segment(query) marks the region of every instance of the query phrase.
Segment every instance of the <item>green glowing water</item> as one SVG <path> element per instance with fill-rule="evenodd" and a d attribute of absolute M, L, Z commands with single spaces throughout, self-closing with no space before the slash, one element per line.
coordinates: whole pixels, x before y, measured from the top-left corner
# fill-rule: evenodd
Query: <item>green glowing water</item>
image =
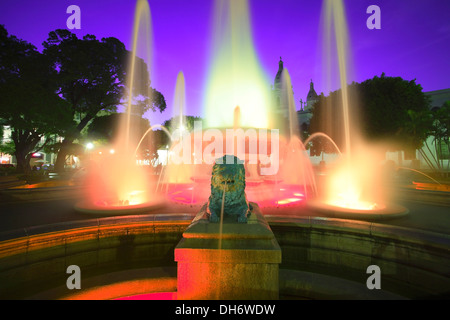
<path fill-rule="evenodd" d="M 265 128 L 270 128 L 270 105 L 271 101 L 269 80 L 263 72 L 254 49 L 251 32 L 248 5 L 247 1 L 228 1 L 216 0 L 214 21 L 215 21 L 211 64 L 209 70 L 204 101 L 204 115 L 208 127 L 233 127 L 235 107 L 239 106 L 241 113 L 241 123 L 242 127 Z"/>

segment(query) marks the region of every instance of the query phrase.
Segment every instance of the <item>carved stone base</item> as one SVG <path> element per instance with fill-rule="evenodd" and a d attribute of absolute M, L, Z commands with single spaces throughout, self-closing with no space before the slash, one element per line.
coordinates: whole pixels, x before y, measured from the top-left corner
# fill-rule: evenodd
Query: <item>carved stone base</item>
<path fill-rule="evenodd" d="M 177 296 L 179 300 L 195 299 L 211 300 L 250 299 L 278 299 L 279 293 L 279 280 L 278 269 L 281 262 L 281 250 L 269 226 L 256 203 L 252 203 L 252 210 L 247 223 L 228 222 L 218 223 L 210 223 L 204 207 L 198 214 L 186 231 L 175 249 L 175 260 L 178 264 L 178 271 Z"/>

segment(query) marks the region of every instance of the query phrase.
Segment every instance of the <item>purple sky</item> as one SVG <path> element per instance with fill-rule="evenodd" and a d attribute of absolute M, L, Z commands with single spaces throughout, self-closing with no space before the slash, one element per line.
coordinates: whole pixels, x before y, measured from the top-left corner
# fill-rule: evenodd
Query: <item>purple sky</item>
<path fill-rule="evenodd" d="M 426 92 L 450 87 L 450 0 L 345 0 L 352 56 L 352 72 L 348 80 L 360 82 L 385 72 L 387 76 L 399 76 L 408 80 L 416 79 Z M 152 124 L 161 123 L 172 116 L 172 105 L 177 75 L 182 69 L 186 83 L 187 115 L 201 115 L 202 103 L 210 52 L 213 5 L 213 0 L 149 0 L 152 16 L 154 43 L 152 85 L 166 96 L 168 107 L 164 113 L 147 114 Z M 322 1 L 316 0 L 249 0 L 255 48 L 263 68 L 272 81 L 277 71 L 279 58 L 281 56 L 292 80 L 297 109 L 301 108 L 299 99 L 306 100 L 310 79 L 314 81 L 317 93 L 324 91 L 321 64 L 322 52 L 321 48 L 322 38 L 320 23 Z M 98 38 L 113 36 L 119 39 L 130 49 L 135 0 L 43 0 L 37 1 L 17 0 L 0 2 L 0 24 L 4 24 L 9 33 L 34 44 L 40 50 L 49 32 L 58 28 L 66 28 L 66 21 L 69 16 L 66 12 L 68 6 L 74 4 L 81 8 L 81 29 L 75 32 L 80 38 L 86 34 L 93 34 Z M 374 4 L 381 8 L 381 30 L 370 30 L 366 27 L 367 7 Z"/>

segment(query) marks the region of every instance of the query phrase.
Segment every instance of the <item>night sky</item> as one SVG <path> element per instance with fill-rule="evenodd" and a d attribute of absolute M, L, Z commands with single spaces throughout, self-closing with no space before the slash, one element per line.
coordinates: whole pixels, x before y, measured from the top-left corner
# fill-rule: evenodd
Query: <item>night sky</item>
<path fill-rule="evenodd" d="M 415 79 L 427 91 L 450 88 L 450 0 L 345 0 L 350 39 L 352 60 L 352 71 L 348 81 L 361 82 L 383 72 L 388 76 L 399 76 L 408 80 Z M 186 83 L 186 101 L 187 114 L 201 116 L 201 112 L 211 44 L 214 0 L 149 0 L 152 17 L 153 41 L 152 86 L 164 94 L 169 107 L 162 114 L 158 112 L 146 114 L 152 124 L 161 123 L 172 116 L 172 104 L 178 71 L 183 71 Z M 306 100 L 310 79 L 314 81 L 317 94 L 324 91 L 324 72 L 321 68 L 322 55 L 321 0 L 249 0 L 254 45 L 264 71 L 272 82 L 277 71 L 280 55 L 291 76 L 297 109 L 301 108 L 299 99 Z M 38 1 L 26 0 L 7 1 L 1 0 L 0 5 L 0 24 L 4 24 L 8 32 L 35 45 L 41 51 L 49 32 L 59 28 L 66 28 L 66 21 L 69 16 L 66 12 L 68 6 L 74 4 L 81 8 L 81 30 L 72 30 L 80 38 L 86 34 L 94 34 L 99 40 L 103 37 L 117 37 L 130 50 L 135 0 L 42 0 Z M 370 30 L 366 27 L 367 7 L 374 4 L 381 8 L 381 30 Z"/>

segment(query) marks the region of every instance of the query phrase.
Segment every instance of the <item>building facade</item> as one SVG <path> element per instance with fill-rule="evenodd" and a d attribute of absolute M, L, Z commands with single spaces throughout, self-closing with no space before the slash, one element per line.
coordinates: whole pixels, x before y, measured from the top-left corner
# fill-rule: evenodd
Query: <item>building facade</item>
<path fill-rule="evenodd" d="M 310 84 L 310 89 L 309 91 L 305 102 L 304 103 L 302 99 L 300 99 L 300 110 L 297 111 L 298 122 L 299 124 L 300 130 L 304 132 L 308 131 L 310 120 L 312 116 L 312 108 L 314 104 L 318 101 L 318 96 L 314 88 L 314 84 L 312 80 L 312 78 Z"/>

